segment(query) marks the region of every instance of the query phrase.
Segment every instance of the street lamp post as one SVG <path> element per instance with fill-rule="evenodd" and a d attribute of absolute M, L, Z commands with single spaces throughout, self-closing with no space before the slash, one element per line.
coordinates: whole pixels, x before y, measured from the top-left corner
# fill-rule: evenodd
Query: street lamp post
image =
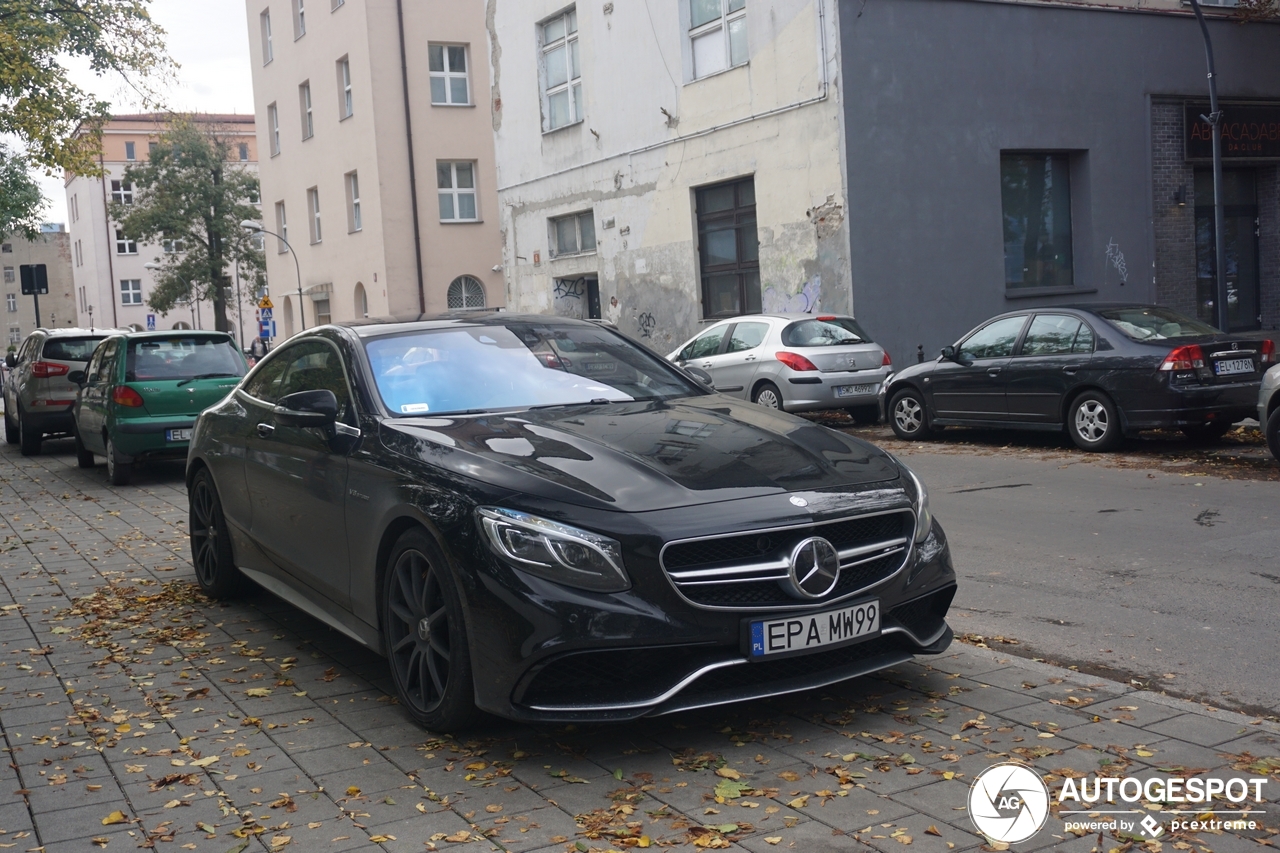
<path fill-rule="evenodd" d="M 303 293 L 300 270 L 300 264 L 296 253 L 286 238 L 266 229 L 259 223 L 247 219 L 240 222 L 241 227 L 253 233 L 261 233 L 273 236 L 280 240 L 289 250 L 295 261 L 295 269 L 297 276 L 297 283 L 298 303 L 301 330 L 305 330 L 305 313 L 303 305 Z"/>
<path fill-rule="evenodd" d="M 193 327 L 199 328 L 203 325 L 197 318 L 198 302 L 195 298 L 193 290 L 189 282 L 182 275 L 175 272 L 174 274 L 183 282 L 187 289 L 188 295 L 188 303 L 191 310 Z M 157 271 L 162 269 L 161 265 L 153 262 L 144 264 L 144 268 L 153 271 Z"/>
<path fill-rule="evenodd" d="M 1210 115 L 1201 117 L 1211 125 L 1214 190 L 1214 220 L 1216 285 L 1215 308 L 1216 325 L 1224 332 L 1229 332 L 1228 303 L 1228 290 L 1225 265 L 1225 231 L 1223 193 L 1223 171 L 1220 127 L 1223 115 L 1218 104 L 1215 63 L 1211 38 L 1198 0 L 1191 0 L 1192 7 L 1202 32 L 1205 48 L 1210 95 Z"/>

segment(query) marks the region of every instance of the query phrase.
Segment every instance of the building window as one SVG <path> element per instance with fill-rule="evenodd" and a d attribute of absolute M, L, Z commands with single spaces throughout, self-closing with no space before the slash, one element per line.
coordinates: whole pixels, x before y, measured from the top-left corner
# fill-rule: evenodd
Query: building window
<path fill-rule="evenodd" d="M 350 64 L 348 56 L 337 61 L 337 75 L 340 116 L 344 119 L 353 115 L 353 96 L 351 80 Z"/>
<path fill-rule="evenodd" d="M 1047 287 L 1069 287 L 1073 285 L 1073 270 L 1069 155 L 1021 152 L 1001 154 L 1001 181 L 1006 280 L 1007 289 Z"/>
<path fill-rule="evenodd" d="M 125 159 L 128 161 L 136 161 L 136 146 L 134 141 L 125 141 Z"/>
<path fill-rule="evenodd" d="M 748 62 L 746 0 L 689 0 L 690 13 L 689 34 L 694 80 Z"/>
<path fill-rule="evenodd" d="M 239 143 L 238 150 L 239 160 L 246 163 L 249 159 L 249 147 L 248 143 Z"/>
<path fill-rule="evenodd" d="M 0 245 L 0 253 L 8 254 L 13 252 L 12 243 L 5 243 Z"/>
<path fill-rule="evenodd" d="M 468 310 L 481 309 L 485 307 L 485 294 L 483 286 L 480 281 L 473 277 L 465 275 L 457 278 L 450 284 L 447 293 L 447 305 L 450 310 Z"/>
<path fill-rule="evenodd" d="M 366 290 L 361 282 L 357 282 L 354 293 L 354 300 L 355 316 L 358 318 L 367 318 L 369 314 L 368 299 Z"/>
<path fill-rule="evenodd" d="M 120 281 L 121 299 L 121 305 L 142 305 L 142 297 L 141 280 L 137 279 L 124 279 Z"/>
<path fill-rule="evenodd" d="M 696 190 L 696 201 L 699 255 L 704 317 L 714 318 L 761 312 L 761 304 L 754 180 L 746 179 Z"/>
<path fill-rule="evenodd" d="M 112 201 L 116 203 L 127 205 L 131 205 L 133 201 L 133 194 L 131 182 L 114 180 L 110 182 L 112 189 L 111 193 Z"/>
<path fill-rule="evenodd" d="M 6 293 L 6 299 L 7 311 L 10 313 L 16 313 L 18 309 L 17 298 L 17 294 L 13 293 Z M 10 268 L 6 268 L 6 281 L 7 279 L 7 274 Z"/>
<path fill-rule="evenodd" d="M 3 269 L 4 283 L 13 283 L 16 281 L 15 268 L 11 266 L 5 266 Z"/>
<path fill-rule="evenodd" d="M 539 25 L 541 45 L 544 133 L 582 120 L 583 111 L 576 10 L 572 9 Z"/>
<path fill-rule="evenodd" d="M 293 16 L 294 22 L 295 40 L 302 37 L 306 32 L 305 4 L 304 0 L 292 0 L 293 6 Z"/>
<path fill-rule="evenodd" d="M 318 188 L 314 187 L 307 189 L 308 207 L 311 225 L 310 242 L 314 244 L 321 242 L 322 238 L 321 219 L 318 192 Z"/>
<path fill-rule="evenodd" d="M 72 223 L 77 222 L 79 218 L 78 209 L 78 195 L 73 195 L 70 200 L 68 211 Z"/>
<path fill-rule="evenodd" d="M 313 309 L 315 316 L 315 321 L 316 325 L 324 325 L 331 322 L 330 298 L 313 300 Z"/>
<path fill-rule="evenodd" d="M 345 4 L 345 0 L 332 0 L 331 11 L 335 11 L 339 8 Z"/>
<path fill-rule="evenodd" d="M 9 326 L 9 342 L 12 346 L 21 343 L 22 337 L 22 331 L 20 326 Z"/>
<path fill-rule="evenodd" d="M 178 238 L 172 239 L 162 239 L 162 248 L 164 253 L 169 254 L 181 253 L 185 251 L 185 246 L 184 241 Z"/>
<path fill-rule="evenodd" d="M 247 191 L 246 201 L 247 203 L 255 206 L 260 205 L 261 199 L 259 189 L 256 184 Z"/>
<path fill-rule="evenodd" d="M 82 266 L 82 241 L 78 239 L 75 244 L 75 258 L 76 266 Z"/>
<path fill-rule="evenodd" d="M 148 141 L 148 151 L 149 159 L 153 157 L 158 147 L 158 143 L 154 141 Z"/>
<path fill-rule="evenodd" d="M 138 253 L 136 241 L 125 236 L 124 232 L 120 229 L 116 229 L 116 250 L 118 255 L 133 255 Z"/>
<path fill-rule="evenodd" d="M 361 202 L 359 190 L 358 173 L 354 171 L 347 174 L 345 180 L 347 196 L 348 222 L 349 232 L 356 232 L 362 230 Z"/>
<path fill-rule="evenodd" d="M 587 211 L 549 220 L 551 253 L 553 257 L 596 251 L 596 243 L 593 211 Z"/>
<path fill-rule="evenodd" d="M 304 140 L 312 137 L 314 132 L 313 113 L 311 91 L 309 80 L 299 86 L 299 99 L 302 128 L 302 136 Z"/>
<path fill-rule="evenodd" d="M 280 239 L 277 240 L 277 253 L 285 253 L 288 249 L 287 241 L 288 237 L 288 230 L 285 205 L 284 201 L 279 201 L 275 204 L 276 222 L 276 231 Z"/>
<path fill-rule="evenodd" d="M 279 154 L 281 150 L 280 139 L 279 116 L 276 103 L 273 103 L 268 106 L 268 121 L 269 131 L 271 135 L 271 153 L 273 156 Z"/>
<path fill-rule="evenodd" d="M 461 45 L 450 45 L 430 44 L 429 49 L 429 64 L 431 95 L 432 103 L 440 105 L 463 105 L 470 104 L 468 75 L 466 57 L 466 47 Z"/>
<path fill-rule="evenodd" d="M 441 221 L 478 221 L 474 172 L 475 164 L 471 162 L 438 162 L 437 167 L 437 179 L 439 194 L 439 208 Z"/>
<path fill-rule="evenodd" d="M 274 56 L 270 12 L 268 8 L 260 14 L 260 23 L 262 42 L 262 57 L 263 65 L 267 65 L 273 60 Z"/>

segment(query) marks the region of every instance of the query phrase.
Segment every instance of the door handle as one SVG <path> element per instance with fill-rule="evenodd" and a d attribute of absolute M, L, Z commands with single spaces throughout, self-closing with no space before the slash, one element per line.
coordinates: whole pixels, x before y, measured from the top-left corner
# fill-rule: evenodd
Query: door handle
<path fill-rule="evenodd" d="M 755 355 L 745 356 L 744 361 L 755 361 L 757 357 Z"/>
<path fill-rule="evenodd" d="M 273 425 L 265 423 L 259 423 L 257 426 L 257 434 L 262 438 L 269 438 L 273 435 L 275 428 Z"/>
<path fill-rule="evenodd" d="M 989 368 L 987 372 L 989 376 L 994 377 L 1000 372 L 1001 368 Z"/>
<path fill-rule="evenodd" d="M 1062 370 L 1063 373 L 1069 376 L 1074 376 L 1077 372 L 1077 368 L 1071 367 L 1063 367 Z"/>

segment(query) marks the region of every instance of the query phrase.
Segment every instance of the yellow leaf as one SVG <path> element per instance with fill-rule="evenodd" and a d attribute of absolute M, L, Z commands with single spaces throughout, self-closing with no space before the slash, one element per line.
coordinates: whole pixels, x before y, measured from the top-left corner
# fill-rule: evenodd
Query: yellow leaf
<path fill-rule="evenodd" d="M 651 846 L 652 842 L 651 838 L 647 835 L 642 835 L 639 840 L 637 846 L 641 848 L 648 848 Z"/>
<path fill-rule="evenodd" d="M 197 759 L 190 762 L 190 766 L 203 767 L 208 767 L 219 760 L 219 756 L 208 756 L 203 758 Z"/>
<path fill-rule="evenodd" d="M 792 808 L 806 808 L 810 795 L 806 795 L 800 796 L 788 802 L 787 805 Z"/>
<path fill-rule="evenodd" d="M 723 767 L 715 771 L 716 775 L 726 779 L 737 780 L 741 778 L 740 772 L 731 768 Z"/>
<path fill-rule="evenodd" d="M 1036 736 L 1041 739 L 1051 739 L 1055 737 L 1054 733 L 1046 732 L 1041 732 Z"/>
<path fill-rule="evenodd" d="M 115 727 L 115 731 L 119 733 L 127 733 L 131 731 L 132 728 L 130 723 L 125 723 Z"/>
<path fill-rule="evenodd" d="M 396 840 L 395 836 L 378 834 L 380 835 L 376 835 L 370 836 L 370 841 L 376 843 L 384 843 L 390 841 Z"/>
<path fill-rule="evenodd" d="M 912 844 L 913 840 L 910 835 L 893 835 L 892 838 L 901 844 L 908 845 Z"/>
<path fill-rule="evenodd" d="M 472 771 L 477 771 L 485 769 L 488 766 L 486 762 L 482 761 L 478 761 L 465 765 L 465 769 Z"/>
<path fill-rule="evenodd" d="M 954 779 L 956 775 L 954 771 L 944 771 L 943 776 L 944 779 L 949 781 Z"/>
<path fill-rule="evenodd" d="M 930 825 L 925 831 L 925 833 L 934 836 L 941 837 L 941 833 L 935 825 Z"/>
<path fill-rule="evenodd" d="M 782 836 L 773 836 L 771 837 L 766 837 L 762 840 L 771 845 L 776 845 L 782 841 Z"/>
<path fill-rule="evenodd" d="M 485 806 L 485 811 L 489 813 L 494 814 L 501 812 L 503 810 L 503 806 L 498 804 L 491 804 Z"/>
<path fill-rule="evenodd" d="M 469 831 L 462 830 L 451 835 L 446 835 L 443 840 L 455 843 L 465 843 L 472 839 Z"/>
<path fill-rule="evenodd" d="M 1152 757 L 1155 755 L 1154 751 L 1146 749 L 1136 749 L 1135 751 L 1138 756 L 1146 758 Z"/>
<path fill-rule="evenodd" d="M 427 814 L 427 809 L 423 803 L 420 802 L 415 804 L 416 810 L 423 814 Z"/>
<path fill-rule="evenodd" d="M 271 849 L 276 850 L 288 845 L 292 840 L 291 836 L 285 835 L 277 835 L 272 837 L 271 842 Z"/>
<path fill-rule="evenodd" d="M 260 688 L 251 688 L 246 691 L 246 695 L 250 697 L 261 698 L 271 695 L 271 689 L 258 687 Z"/>
<path fill-rule="evenodd" d="M 177 807 L 182 805 L 181 801 L 177 799 L 173 799 L 164 804 L 164 808 L 168 809 Z"/>
<path fill-rule="evenodd" d="M 346 790 L 346 796 L 351 797 L 359 796 L 361 793 L 361 789 L 356 786 L 349 786 Z"/>
<path fill-rule="evenodd" d="M 111 813 L 101 821 L 102 825 L 108 825 L 121 824 L 127 822 L 127 819 L 121 811 L 117 810 Z"/>
<path fill-rule="evenodd" d="M 798 782 L 800 778 L 796 772 L 788 770 L 789 771 L 783 771 L 778 774 L 779 778 L 791 782 Z"/>

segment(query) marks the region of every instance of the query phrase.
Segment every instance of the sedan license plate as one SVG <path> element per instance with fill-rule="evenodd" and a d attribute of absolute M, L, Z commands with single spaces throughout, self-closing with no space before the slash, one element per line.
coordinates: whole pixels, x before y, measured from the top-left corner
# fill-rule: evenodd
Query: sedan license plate
<path fill-rule="evenodd" d="M 876 635 L 880 630 L 880 614 L 878 600 L 864 602 L 842 609 L 786 618 L 752 621 L 750 625 L 750 659 L 761 660 L 773 655 L 823 650 L 845 645 Z"/>
<path fill-rule="evenodd" d="M 189 427 L 185 429 L 170 429 L 166 430 L 166 440 L 171 442 L 184 441 L 190 441 L 192 431 Z"/>
<path fill-rule="evenodd" d="M 861 384 L 859 385 L 853 385 L 835 386 L 835 397 L 847 397 L 874 394 L 879 390 L 877 384 Z"/>
<path fill-rule="evenodd" d="M 1255 372 L 1252 359 L 1248 358 L 1241 358 L 1239 359 L 1226 359 L 1215 362 L 1215 373 L 1220 376 Z"/>

